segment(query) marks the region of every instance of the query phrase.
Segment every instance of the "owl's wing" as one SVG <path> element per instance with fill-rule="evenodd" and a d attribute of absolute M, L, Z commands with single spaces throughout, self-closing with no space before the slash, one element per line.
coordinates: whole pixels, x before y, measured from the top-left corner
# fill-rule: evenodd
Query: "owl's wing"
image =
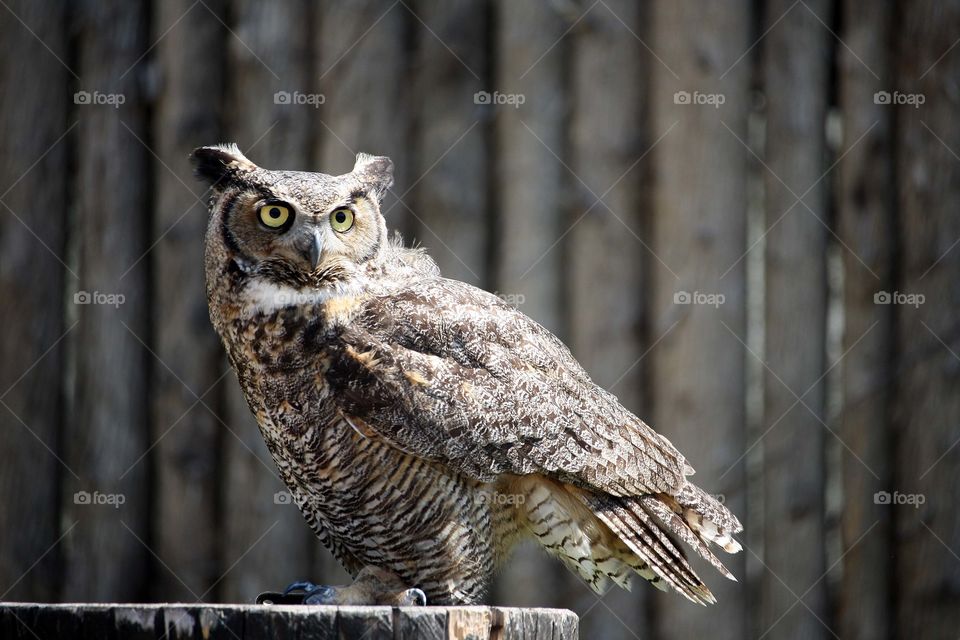
<path fill-rule="evenodd" d="M 613 395 L 595 385 L 569 351 L 551 332 L 491 294 L 461 282 L 431 277 L 399 293 L 369 300 L 339 336 L 326 344 L 325 374 L 340 410 L 358 429 L 368 428 L 404 451 L 442 463 L 475 479 L 488 481 L 503 473 L 520 474 L 539 473 L 566 482 L 623 496 L 678 490 L 692 470 L 672 444 L 623 407 Z"/>

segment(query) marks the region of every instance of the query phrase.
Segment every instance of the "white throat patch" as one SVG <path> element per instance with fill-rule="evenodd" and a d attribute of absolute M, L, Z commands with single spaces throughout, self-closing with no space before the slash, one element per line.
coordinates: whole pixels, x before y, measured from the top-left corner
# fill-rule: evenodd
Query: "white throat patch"
<path fill-rule="evenodd" d="M 244 310 L 250 314 L 261 313 L 271 313 L 279 309 L 291 306 L 309 306 L 324 303 L 332 299 L 352 294 L 354 287 L 340 285 L 336 285 L 320 290 L 296 289 L 287 285 L 279 284 L 257 278 L 246 285 L 241 295 L 244 302 Z"/>

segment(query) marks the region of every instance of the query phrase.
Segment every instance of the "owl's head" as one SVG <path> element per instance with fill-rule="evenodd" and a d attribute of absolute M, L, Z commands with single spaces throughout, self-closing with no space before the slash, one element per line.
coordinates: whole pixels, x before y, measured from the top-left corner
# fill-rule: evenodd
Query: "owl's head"
<path fill-rule="evenodd" d="M 386 226 L 379 207 L 383 195 L 392 184 L 393 164 L 388 158 L 359 154 L 352 172 L 338 176 L 306 172 L 268 170 L 256 166 L 233 144 L 197 148 L 191 156 L 197 176 L 211 184 L 213 193 L 206 242 L 207 281 L 218 272 L 248 282 L 297 289 L 318 289 L 342 285 L 378 258 L 388 245 Z"/>

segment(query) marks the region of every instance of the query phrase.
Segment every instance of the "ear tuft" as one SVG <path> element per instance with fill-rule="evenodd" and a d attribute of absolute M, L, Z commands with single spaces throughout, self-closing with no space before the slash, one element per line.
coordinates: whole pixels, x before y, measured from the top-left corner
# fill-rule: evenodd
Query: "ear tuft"
<path fill-rule="evenodd" d="M 208 182 L 215 187 L 222 183 L 227 181 L 238 172 L 245 172 L 252 171 L 258 168 L 255 164 L 245 157 L 235 143 L 229 143 L 202 147 L 195 149 L 190 156 L 195 168 L 195 175 L 199 178 Z"/>
<path fill-rule="evenodd" d="M 382 199 L 386 192 L 393 184 L 393 162 L 386 156 L 375 156 L 364 153 L 357 154 L 353 173 L 363 185 L 373 193 L 378 201 Z"/>

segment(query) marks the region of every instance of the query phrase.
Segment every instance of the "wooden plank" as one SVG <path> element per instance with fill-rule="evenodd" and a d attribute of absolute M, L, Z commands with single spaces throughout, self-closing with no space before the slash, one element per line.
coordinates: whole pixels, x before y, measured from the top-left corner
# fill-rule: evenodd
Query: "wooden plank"
<path fill-rule="evenodd" d="M 960 333 L 956 311 L 960 305 L 957 274 L 960 270 L 960 216 L 956 215 L 960 192 L 960 127 L 956 115 L 955 81 L 960 75 L 960 56 L 954 46 L 960 27 L 960 1 L 899 3 L 896 36 L 896 79 L 891 89 L 924 101 L 918 108 L 907 104 L 896 106 L 896 159 L 899 254 L 898 293 L 908 296 L 924 295 L 924 301 L 901 298 L 895 306 L 897 363 L 895 425 L 896 471 L 890 491 L 896 530 L 895 606 L 898 637 L 953 637 L 960 628 L 960 565 L 960 512 L 956 509 L 960 459 Z"/>
<path fill-rule="evenodd" d="M 77 616 L 60 614 L 63 609 L 52 609 L 36 604 L 8 604 L 0 608 L 0 627 L 4 632 L 3 637 L 13 640 L 46 640 L 56 638 L 82 638 L 80 620 Z"/>
<path fill-rule="evenodd" d="M 492 288 L 519 305 L 523 312 L 563 337 L 564 329 L 561 276 L 563 248 L 555 245 L 565 230 L 566 215 L 561 196 L 564 188 L 575 180 L 562 166 L 554 155 L 564 153 L 564 128 L 567 106 L 562 53 L 569 44 L 562 40 L 552 48 L 568 26 L 567 19 L 553 4 L 503 1 L 495 3 L 493 24 L 496 65 L 491 86 L 485 88 L 492 100 L 485 108 L 491 112 L 494 123 L 493 225 Z M 572 582 L 561 572 L 567 572 L 531 543 L 518 549 L 495 582 L 493 602 L 516 606 L 559 605 Z M 493 93 L 518 101 L 522 94 L 523 105 L 494 104 Z M 548 588 L 545 579 L 558 588 Z"/>
<path fill-rule="evenodd" d="M 244 640 L 269 640 L 286 637 L 308 640 L 331 640 L 337 637 L 337 608 L 325 606 L 273 606 L 269 607 L 245 607 L 243 634 Z"/>
<path fill-rule="evenodd" d="M 392 608 L 386 607 L 337 606 L 337 637 L 341 640 L 349 640 L 360 638 L 367 640 L 394 640 Z"/>
<path fill-rule="evenodd" d="M 157 443 L 153 452 L 157 487 L 153 513 L 155 550 L 171 570 L 159 572 L 153 584 L 155 597 L 166 599 L 197 599 L 219 579 L 218 482 L 221 428 L 210 408 L 216 407 L 216 384 L 220 375 L 219 342 L 208 320 L 202 263 L 209 195 L 192 176 L 191 166 L 185 159 L 196 146 L 220 140 L 222 133 L 220 113 L 222 77 L 226 41 L 224 28 L 209 11 L 222 12 L 221 2 L 212 2 L 205 8 L 184 0 L 155 4 L 151 36 L 160 76 L 152 123 L 153 128 L 155 209 L 151 234 L 156 243 L 149 257 L 153 265 L 153 306 L 163 320 L 154 323 L 156 361 L 152 361 L 152 441 Z"/>
<path fill-rule="evenodd" d="M 126 606 L 117 606 L 112 609 L 113 615 L 113 625 L 117 636 L 123 640 L 154 640 L 164 632 L 157 633 L 163 628 L 163 618 L 158 609 L 152 608 L 137 608 Z"/>
<path fill-rule="evenodd" d="M 468 640 L 472 638 L 485 638 L 490 636 L 492 623 L 492 615 L 489 607 L 457 607 L 449 610 L 447 620 L 447 639 L 452 640 Z"/>
<path fill-rule="evenodd" d="M 571 351 L 597 384 L 611 391 L 629 409 L 642 416 L 645 408 L 643 400 L 644 368 L 638 361 L 644 351 L 642 336 L 645 247 L 643 185 L 651 157 L 641 159 L 652 142 L 643 126 L 646 89 L 639 79 L 648 77 L 650 58 L 637 37 L 646 37 L 639 4 L 626 0 L 617 0 L 593 7 L 570 34 L 572 68 L 570 142 L 571 168 L 580 179 L 570 178 L 569 185 L 575 203 L 570 212 L 568 242 L 569 269 L 567 305 Z M 572 606 L 586 612 L 582 624 L 585 637 L 628 638 L 632 630 L 648 628 L 647 605 L 651 590 L 643 579 L 635 575 L 632 593 L 612 585 L 603 597 L 604 606 L 597 606 L 593 592 L 580 582 L 570 593 Z"/>
<path fill-rule="evenodd" d="M 446 640 L 448 624 L 446 615 L 440 615 L 432 608 L 403 607 L 395 610 L 394 621 L 393 621 L 396 640 Z"/>
<path fill-rule="evenodd" d="M 749 99 L 750 61 L 733 64 L 750 45 L 750 3 L 692 5 L 665 1 L 654 3 L 652 12 L 653 49 L 661 59 L 650 61 L 652 108 L 648 138 L 661 140 L 650 153 L 657 168 L 653 186 L 651 250 L 646 260 L 652 292 L 648 333 L 651 424 L 677 446 L 697 472 L 691 480 L 708 491 L 722 496 L 725 504 L 745 522 L 745 392 L 746 288 L 745 266 L 747 191 L 749 152 L 746 148 Z M 742 584 L 722 579 L 709 565 L 697 562 L 698 571 L 725 611 L 719 624 L 716 609 L 693 607 L 673 593 L 654 593 L 656 632 L 666 638 L 704 637 L 739 638 L 748 636 L 747 597 Z M 730 556 L 718 550 L 721 560 L 741 580 L 745 579 L 745 554 Z"/>
<path fill-rule="evenodd" d="M 231 4 L 231 28 L 236 35 L 230 37 L 228 51 L 229 85 L 227 119 L 229 139 L 236 140 L 253 161 L 267 168 L 310 170 L 312 123 L 318 112 L 310 103 L 294 104 L 293 94 L 316 94 L 311 78 L 311 10 L 308 2 L 268 3 L 245 0 Z M 223 437 L 225 476 L 223 484 L 224 528 L 221 559 L 225 568 L 237 563 L 223 579 L 221 597 L 227 601 L 252 602 L 261 591 L 281 589 L 295 580 L 308 579 L 313 555 L 313 535 L 295 507 L 283 500 L 288 497 L 233 373 L 222 384 L 226 428 Z M 274 99 L 279 91 L 291 96 L 290 102 Z"/>
<path fill-rule="evenodd" d="M 433 607 L 419 608 L 303 606 L 144 604 L 101 605 L 85 603 L 42 605 L 31 603 L 10 603 L 0 607 L 0 626 L 5 638 L 104 638 L 157 637 L 172 638 L 259 640 L 267 638 L 294 637 L 309 640 L 370 640 L 403 638 L 465 640 L 572 640 L 578 637 L 577 616 L 569 610 L 474 607 Z M 403 620 L 416 622 L 416 627 L 428 630 L 428 635 L 403 635 L 413 627 L 404 626 Z"/>
<path fill-rule="evenodd" d="M 315 35 L 311 30 L 312 4 L 304 0 L 281 3 L 263 3 L 252 0 L 232 0 L 230 7 L 230 27 L 233 33 L 228 40 L 228 106 L 226 116 L 229 135 L 254 162 L 272 169 L 312 170 L 310 163 L 314 126 L 320 112 L 313 67 L 311 56 Z M 282 41 L 284 46 L 275 46 Z"/>
<path fill-rule="evenodd" d="M 4 487 L 4 504 L 0 512 L 0 599 L 54 599 L 58 596 L 59 546 L 46 553 L 62 534 L 59 527 L 58 478 L 69 473 L 55 457 L 63 453 L 58 443 L 63 406 L 63 378 L 65 342 L 57 342 L 66 330 L 62 301 L 66 279 L 74 286 L 77 280 L 63 268 L 67 228 L 68 146 L 63 136 L 73 122 L 68 120 L 70 71 L 54 56 L 68 57 L 63 4 L 58 2 L 20 2 L 12 2 L 2 10 L 7 14 L 0 24 L 0 85 L 9 89 L 0 93 L 0 257 L 0 314 L 4 319 L 5 340 L 0 341 L 0 427 L 5 437 L 0 452 L 0 487 Z"/>
<path fill-rule="evenodd" d="M 565 187 L 576 180 L 557 160 L 564 155 L 564 122 L 568 108 L 564 78 L 563 53 L 568 44 L 560 38 L 572 19 L 550 4 L 501 1 L 496 4 L 495 29 L 496 65 L 491 95 L 496 93 L 524 104 L 489 104 L 495 123 L 496 170 L 493 177 L 495 194 L 494 283 L 500 293 L 512 296 L 522 296 L 524 312 L 554 332 L 564 333 L 561 280 L 563 248 L 556 245 L 567 227 L 562 195 Z"/>
<path fill-rule="evenodd" d="M 223 606 L 195 607 L 198 623 L 199 636 L 203 640 L 222 640 L 235 639 L 246 634 L 250 613 L 248 609 L 228 605 Z"/>
<path fill-rule="evenodd" d="M 384 201 L 383 208 L 390 211 L 387 223 L 390 230 L 401 230 L 406 238 L 411 227 L 409 210 L 402 205 L 395 205 L 397 194 L 402 194 L 412 185 L 414 161 L 410 149 L 410 128 L 412 104 L 408 71 L 410 51 L 409 39 L 414 19 L 404 4 L 390 0 L 357 0 L 349 3 L 324 3 L 318 7 L 319 31 L 317 42 L 319 65 L 317 72 L 320 88 L 325 98 L 322 120 L 318 131 L 319 167 L 323 172 L 336 174 L 349 172 L 353 168 L 356 152 L 364 152 L 391 157 L 395 165 L 395 185 Z"/>
<path fill-rule="evenodd" d="M 892 510 L 874 504 L 874 494 L 890 489 L 891 397 L 888 386 L 893 376 L 893 306 L 875 304 L 875 294 L 896 289 L 893 279 L 895 234 L 893 211 L 895 182 L 893 147 L 894 109 L 874 102 L 878 74 L 884 86 L 890 86 L 892 52 L 889 45 L 893 24 L 893 2 L 869 4 L 847 1 L 843 8 L 844 33 L 840 36 L 850 49 L 839 47 L 839 83 L 844 139 L 840 153 L 844 155 L 837 168 L 838 236 L 851 250 L 842 250 L 844 323 L 842 377 L 843 410 L 840 434 L 849 450 L 843 448 L 842 575 L 839 597 L 837 634 L 844 638 L 886 638 L 892 628 Z"/>
<path fill-rule="evenodd" d="M 75 524 L 65 555 L 63 598 L 104 601 L 143 596 L 148 587 L 148 466 L 135 463 L 149 446 L 148 370 L 154 365 L 150 345 L 148 259 L 141 259 L 148 251 L 151 205 L 148 191 L 151 156 L 144 144 L 148 137 L 146 99 L 142 93 L 144 68 L 134 63 L 150 47 L 146 5 L 116 0 L 72 6 L 70 27 L 74 30 L 79 88 L 89 99 L 77 106 L 74 212 L 77 289 L 88 292 L 87 304 L 72 304 L 71 313 L 79 322 L 69 337 L 75 356 L 66 461 L 81 477 L 66 476 L 62 494 L 67 496 L 66 521 Z"/>
<path fill-rule="evenodd" d="M 191 610 L 186 607 L 171 606 L 165 607 L 162 613 L 162 628 L 163 636 L 172 640 L 191 640 L 200 634 L 197 633 L 197 621 Z"/>
<path fill-rule="evenodd" d="M 764 183 L 766 195 L 765 353 L 763 430 L 764 482 L 764 571 L 761 579 L 760 634 L 770 629 L 768 638 L 825 637 L 830 633 L 821 621 L 827 617 L 824 540 L 824 393 L 826 318 L 827 183 L 818 180 L 826 170 L 824 133 L 833 37 L 823 24 L 833 14 L 829 0 L 792 6 L 785 0 L 770 0 L 764 9 L 768 26 L 784 15 L 778 27 L 769 31 L 764 42 L 763 72 L 767 115 Z M 798 594 L 804 594 L 804 606 L 796 604 Z"/>
<path fill-rule="evenodd" d="M 487 77 L 487 6 L 474 0 L 439 3 L 421 0 L 411 6 L 419 19 L 414 25 L 416 45 L 413 95 L 430 95 L 429 100 L 415 100 L 416 166 L 411 168 L 411 179 L 417 182 L 407 198 L 413 220 L 412 238 L 427 248 L 445 276 L 482 286 L 486 283 L 489 225 L 488 153 L 487 124 L 484 113 L 472 100 L 475 93 L 484 89 L 482 79 Z M 389 222 L 394 212 L 402 205 L 385 212 Z"/>

